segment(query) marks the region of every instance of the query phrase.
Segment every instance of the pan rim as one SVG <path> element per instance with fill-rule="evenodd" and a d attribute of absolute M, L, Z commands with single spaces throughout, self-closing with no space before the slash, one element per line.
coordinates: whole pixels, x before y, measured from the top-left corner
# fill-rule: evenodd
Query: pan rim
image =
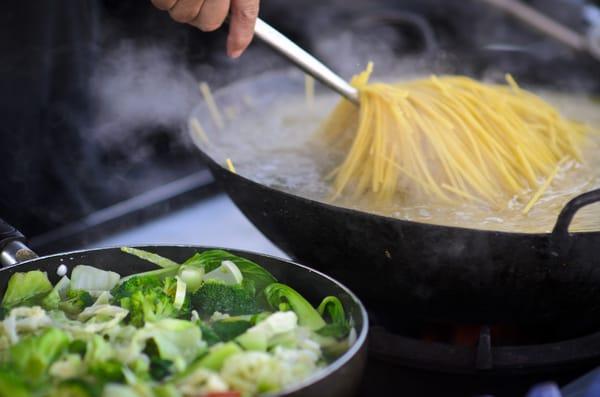
<path fill-rule="evenodd" d="M 221 249 L 238 254 L 242 257 L 247 254 L 269 259 L 285 265 L 299 268 L 303 271 L 311 273 L 342 289 L 358 307 L 362 320 L 362 325 L 358 331 L 356 339 L 347 351 L 335 360 L 306 379 L 279 393 L 263 394 L 269 397 L 279 397 L 294 393 L 318 383 L 338 371 L 366 348 L 366 343 L 369 332 L 369 317 L 364 305 L 357 295 L 344 284 L 330 276 L 308 266 L 297 262 L 272 255 L 258 252 L 240 249 L 215 246 L 208 246 L 188 244 L 137 244 L 133 245 L 124 245 L 100 247 L 67 251 L 33 258 L 13 265 L 0 268 L 0 275 L 4 272 L 20 266 L 71 255 L 92 254 L 104 251 L 120 251 L 123 246 L 141 249 L 162 248 L 181 248 L 199 250 Z"/>

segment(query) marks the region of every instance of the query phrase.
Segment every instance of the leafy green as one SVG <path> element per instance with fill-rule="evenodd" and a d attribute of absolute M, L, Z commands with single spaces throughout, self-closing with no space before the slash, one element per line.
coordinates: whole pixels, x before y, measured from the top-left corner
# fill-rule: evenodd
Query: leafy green
<path fill-rule="evenodd" d="M 232 317 L 226 319 L 220 320 L 212 323 L 212 328 L 216 335 L 223 341 L 229 341 L 244 333 L 248 329 L 253 325 L 249 320 Z"/>
<path fill-rule="evenodd" d="M 183 265 L 202 267 L 206 273 L 220 267 L 223 261 L 231 261 L 238 267 L 243 276 L 244 280 L 248 280 L 252 282 L 256 293 L 261 292 L 267 286 L 277 281 L 274 276 L 261 266 L 247 259 L 235 255 L 223 250 L 208 250 L 201 253 L 197 253 L 184 262 Z"/>
<path fill-rule="evenodd" d="M 69 336 L 64 332 L 56 328 L 49 328 L 39 335 L 26 337 L 10 348 L 10 353 L 13 363 L 18 371 L 26 376 L 27 379 L 38 379 L 45 375 L 50 365 L 58 358 L 61 353 L 67 349 L 69 342 Z"/>
<path fill-rule="evenodd" d="M 172 374 L 173 370 L 172 367 L 174 363 L 170 360 L 160 359 L 162 358 L 154 356 L 150 358 L 150 365 L 149 370 L 151 377 L 155 380 L 159 381 L 163 379 Z"/>
<path fill-rule="evenodd" d="M 197 366 L 195 363 L 194 367 L 201 367 L 210 369 L 216 371 L 220 370 L 223 365 L 224 361 L 229 357 L 237 353 L 243 352 L 242 350 L 235 342 L 229 342 L 215 345 L 211 348 L 208 354 L 198 361 Z"/>
<path fill-rule="evenodd" d="M 31 393 L 24 379 L 17 373 L 15 373 L 14 369 L 9 367 L 0 368 L 0 397 L 30 397 Z"/>
<path fill-rule="evenodd" d="M 211 281 L 207 281 L 203 285 L 197 292 L 191 295 L 191 301 L 193 306 L 201 315 L 210 316 L 215 312 L 227 313 L 231 315 L 254 314 L 260 311 L 255 298 L 245 289 L 240 285 L 227 285 L 219 282 Z"/>
<path fill-rule="evenodd" d="M 350 324 L 346 318 L 345 312 L 341 302 L 336 296 L 328 296 L 321 302 L 317 309 L 320 315 L 325 317 L 326 314 L 330 321 L 330 322 L 316 332 L 321 335 L 326 336 L 331 336 L 337 338 L 342 338 L 348 335 L 351 328 Z"/>
<path fill-rule="evenodd" d="M 121 247 L 121 251 L 138 257 L 139 258 L 157 265 L 158 266 L 164 268 L 168 268 L 177 267 L 180 265 L 170 259 L 160 256 L 160 255 L 143 250 L 129 247 Z"/>
<path fill-rule="evenodd" d="M 82 380 L 78 379 L 70 379 L 61 382 L 54 387 L 50 393 L 48 397 L 92 397 L 98 394 L 97 388 Z"/>
<path fill-rule="evenodd" d="M 52 291 L 53 287 L 48 278 L 46 273 L 35 269 L 34 271 L 14 273 L 9 279 L 6 291 L 2 300 L 2 305 L 6 308 L 10 308 L 21 305 L 33 305 L 42 300 L 45 295 Z"/>
<path fill-rule="evenodd" d="M 114 272 L 102 270 L 91 266 L 83 265 L 78 265 L 73 270 L 71 274 L 71 280 L 70 289 L 87 291 L 91 296 L 98 296 L 104 291 L 108 291 L 116 286 L 120 279 L 120 275 Z"/>
<path fill-rule="evenodd" d="M 41 303 L 43 308 L 50 310 L 57 310 L 60 302 L 66 295 L 69 288 L 70 282 L 69 278 L 64 275 L 54 287 L 50 293 L 45 296 Z"/>
<path fill-rule="evenodd" d="M 280 304 L 287 304 L 295 312 L 298 317 L 298 323 L 302 326 L 304 326 L 311 330 L 316 331 L 327 325 L 317 310 L 299 293 L 287 285 L 278 283 L 273 283 L 266 288 L 264 292 L 267 300 L 273 309 L 277 310 Z"/>
<path fill-rule="evenodd" d="M 164 360 L 171 360 L 179 370 L 183 369 L 187 363 L 191 362 L 206 347 L 201 337 L 201 330 L 193 323 L 189 321 L 173 319 L 165 319 L 152 323 L 147 323 L 140 333 L 145 339 L 152 339 L 156 345 L 160 358 Z"/>
<path fill-rule="evenodd" d="M 200 327 L 202 334 L 202 338 L 206 341 L 208 346 L 212 346 L 217 343 L 221 342 L 221 339 L 209 325 L 199 320 L 198 321 L 198 326 Z"/>

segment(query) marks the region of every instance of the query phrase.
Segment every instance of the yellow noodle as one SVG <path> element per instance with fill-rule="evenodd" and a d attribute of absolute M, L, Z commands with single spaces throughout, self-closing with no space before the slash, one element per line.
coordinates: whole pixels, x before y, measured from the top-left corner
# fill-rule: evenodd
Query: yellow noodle
<path fill-rule="evenodd" d="M 224 124 L 223 119 L 216 103 L 212 95 L 210 88 L 206 82 L 201 82 L 199 85 L 200 90 L 204 98 L 216 126 L 220 129 L 224 128 Z"/>
<path fill-rule="evenodd" d="M 356 107 L 345 100 L 341 101 L 322 127 L 322 133 L 327 142 L 345 151 L 345 157 L 331 174 L 336 199 L 345 192 L 357 197 L 370 195 L 379 200 L 401 200 L 407 204 L 423 204 L 424 200 L 450 202 L 475 201 L 496 207 L 516 196 L 530 198 L 529 210 L 541 196 L 546 189 L 536 190 L 538 180 L 545 179 L 549 185 L 557 170 L 557 166 L 568 158 L 582 162 L 581 146 L 588 131 L 586 126 L 561 116 L 557 110 L 537 96 L 520 87 L 511 75 L 506 75 L 506 84 L 485 84 L 463 76 L 434 76 L 424 79 L 392 84 L 368 83 L 373 64 L 369 64 L 366 70 L 353 78 L 351 83 L 359 90 L 360 106 Z"/>
<path fill-rule="evenodd" d="M 307 74 L 305 74 L 305 93 L 307 108 L 312 109 L 314 105 L 314 95 L 315 81 L 313 77 Z"/>
<path fill-rule="evenodd" d="M 209 145 L 210 143 L 208 136 L 199 121 L 196 117 L 191 117 L 189 120 L 189 124 L 191 128 L 198 137 L 205 145 Z"/>
<path fill-rule="evenodd" d="M 236 173 L 236 171 L 231 159 L 229 158 L 227 158 L 226 161 L 226 163 L 230 172 L 235 173 Z"/>
<path fill-rule="evenodd" d="M 550 185 L 552 181 L 555 177 L 559 170 L 561 165 L 566 161 L 566 157 L 558 163 L 555 168 L 553 172 L 549 175 L 545 181 L 536 192 L 528 203 L 523 210 L 523 214 L 527 214 L 530 210 L 540 198 Z"/>

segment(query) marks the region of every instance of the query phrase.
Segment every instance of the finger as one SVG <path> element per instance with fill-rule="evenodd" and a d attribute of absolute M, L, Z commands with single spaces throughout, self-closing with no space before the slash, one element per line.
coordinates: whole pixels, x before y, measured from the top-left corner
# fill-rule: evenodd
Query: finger
<path fill-rule="evenodd" d="M 169 13 L 174 20 L 178 22 L 184 23 L 188 23 L 194 20 L 198 16 L 202 6 L 205 0 L 178 0 L 176 4 L 169 10 Z"/>
<path fill-rule="evenodd" d="M 250 43 L 253 36 L 255 23 L 258 16 L 259 4 L 259 0 L 231 0 L 231 20 L 229 34 L 227 42 L 227 48 L 229 56 L 236 58 L 240 56 Z"/>
<path fill-rule="evenodd" d="M 165 11 L 171 9 L 177 2 L 177 0 L 151 0 L 152 4 L 157 8 Z"/>
<path fill-rule="evenodd" d="M 201 30 L 207 32 L 216 30 L 222 25 L 228 15 L 230 4 L 230 0 L 205 0 L 199 14 L 191 23 L 192 25 L 197 27 Z"/>

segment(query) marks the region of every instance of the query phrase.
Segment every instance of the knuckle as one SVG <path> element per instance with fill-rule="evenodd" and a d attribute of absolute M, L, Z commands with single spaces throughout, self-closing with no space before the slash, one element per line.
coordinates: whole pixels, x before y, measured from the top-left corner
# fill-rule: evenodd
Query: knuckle
<path fill-rule="evenodd" d="M 173 0 L 151 0 L 152 4 L 157 8 L 161 10 L 169 10 L 173 5 L 175 1 Z"/>
<path fill-rule="evenodd" d="M 213 21 L 207 21 L 199 24 L 199 29 L 204 32 L 211 32 L 216 30 L 221 27 L 221 23 Z"/>
<path fill-rule="evenodd" d="M 245 21 L 253 21 L 258 17 L 258 13 L 259 11 L 258 5 L 253 3 L 254 4 L 247 5 L 239 9 L 236 14 L 237 17 Z"/>
<path fill-rule="evenodd" d="M 172 19 L 178 22 L 183 23 L 187 23 L 193 21 L 196 17 L 196 16 L 192 11 L 186 10 L 179 10 L 176 8 L 169 12 Z"/>

